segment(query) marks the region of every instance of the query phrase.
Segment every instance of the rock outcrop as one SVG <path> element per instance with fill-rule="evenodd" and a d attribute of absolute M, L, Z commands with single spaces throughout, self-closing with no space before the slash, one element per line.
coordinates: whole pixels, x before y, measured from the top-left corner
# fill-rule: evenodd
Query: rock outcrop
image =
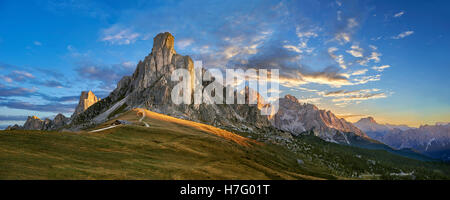
<path fill-rule="evenodd" d="M 339 119 L 331 111 L 320 110 L 315 106 L 311 104 L 303 104 L 299 102 L 297 98 L 291 95 L 287 95 L 283 98 L 279 98 L 280 107 L 277 113 L 270 119 L 273 126 L 282 130 L 290 132 L 295 135 L 298 135 L 305 132 L 312 132 L 317 136 L 328 141 L 342 143 L 349 143 L 344 133 L 351 133 L 364 138 L 368 138 L 367 135 L 352 124 L 343 119 Z"/>
<path fill-rule="evenodd" d="M 69 123 L 69 118 L 67 118 L 63 115 L 62 114 L 58 114 L 54 119 L 55 120 L 51 120 L 47 118 L 43 120 L 42 120 L 35 116 L 29 116 L 23 126 L 16 125 L 7 127 L 5 130 L 57 130 L 64 127 L 65 126 Z"/>
<path fill-rule="evenodd" d="M 44 121 L 35 116 L 29 116 L 23 126 L 23 129 L 26 130 L 42 130 L 44 126 Z"/>
<path fill-rule="evenodd" d="M 97 98 L 93 92 L 91 91 L 82 91 L 80 97 L 79 102 L 77 106 L 73 115 L 72 116 L 78 115 L 86 110 L 91 106 L 100 100 L 102 99 Z"/>

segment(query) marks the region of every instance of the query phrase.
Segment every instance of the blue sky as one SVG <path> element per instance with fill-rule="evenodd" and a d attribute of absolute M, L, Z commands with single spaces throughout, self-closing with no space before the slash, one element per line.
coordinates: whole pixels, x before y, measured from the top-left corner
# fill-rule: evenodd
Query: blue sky
<path fill-rule="evenodd" d="M 281 95 L 292 94 L 298 97 L 300 101 L 316 104 L 319 108 L 328 109 L 351 121 L 370 115 L 382 123 L 406 124 L 414 126 L 450 120 L 449 64 L 450 40 L 448 33 L 450 28 L 448 7 L 450 3 L 446 1 L 346 1 L 342 0 L 320 1 L 305 0 L 293 1 L 128 1 L 49 0 L 20 2 L 16 1 L 0 0 L 0 129 L 11 123 L 22 123 L 29 114 L 43 118 L 52 117 L 60 112 L 69 117 L 76 106 L 80 92 L 84 90 L 92 90 L 100 97 L 106 97 L 121 77 L 133 73 L 136 63 L 150 53 L 154 36 L 158 33 L 169 31 L 175 36 L 175 48 L 178 53 L 191 56 L 195 60 L 202 60 L 207 67 L 230 67 L 243 66 L 280 68 Z"/>

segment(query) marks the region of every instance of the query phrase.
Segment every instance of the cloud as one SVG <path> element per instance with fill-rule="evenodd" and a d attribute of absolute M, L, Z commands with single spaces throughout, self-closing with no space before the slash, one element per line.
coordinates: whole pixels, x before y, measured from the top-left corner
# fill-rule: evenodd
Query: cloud
<path fill-rule="evenodd" d="M 136 67 L 136 64 L 135 63 L 131 61 L 126 61 L 128 62 L 122 62 L 121 65 L 126 68 L 132 68 Z"/>
<path fill-rule="evenodd" d="M 396 18 L 400 17 L 406 13 L 403 11 L 401 11 L 399 12 L 395 14 L 394 13 L 394 18 Z"/>
<path fill-rule="evenodd" d="M 338 69 L 334 67 L 328 67 L 323 70 L 324 71 L 314 72 L 298 72 L 302 80 L 309 83 L 325 84 L 334 87 L 340 87 L 346 85 L 351 85 L 352 83 L 344 76 L 340 73 L 339 74 L 339 69 Z"/>
<path fill-rule="evenodd" d="M 11 75 L 13 79 L 17 81 L 21 81 L 25 79 L 33 79 L 35 78 L 34 75 L 28 72 L 24 71 L 14 70 Z"/>
<path fill-rule="evenodd" d="M 369 54 L 370 55 L 363 58 L 363 59 L 355 61 L 357 62 L 357 63 L 363 66 L 367 66 L 370 61 L 374 61 L 375 63 L 379 63 L 381 59 L 379 58 L 383 55 L 377 52 L 372 52 Z"/>
<path fill-rule="evenodd" d="M 379 49 L 377 47 L 373 45 L 369 45 L 369 49 L 370 48 L 375 51 L 375 50 Z"/>
<path fill-rule="evenodd" d="M 110 90 L 114 89 L 117 83 L 123 76 L 130 75 L 133 73 L 134 69 L 133 67 L 125 67 L 128 65 L 119 64 L 109 65 L 105 65 L 89 62 L 91 61 L 81 62 L 77 63 L 75 70 L 81 79 L 93 81 L 97 81 L 101 83 L 101 88 Z"/>
<path fill-rule="evenodd" d="M 415 32 L 413 31 L 407 31 L 403 32 L 397 35 L 398 36 L 393 36 L 392 39 L 401 39 L 411 35 Z"/>
<path fill-rule="evenodd" d="M 114 45 L 128 45 L 133 43 L 141 36 L 140 34 L 135 32 L 130 28 L 124 28 L 118 25 L 114 25 L 109 28 L 101 30 L 101 36 L 100 40 Z"/>
<path fill-rule="evenodd" d="M 351 103 L 349 102 L 359 103 L 366 100 L 375 99 L 385 98 L 388 96 L 386 93 L 382 92 L 381 93 L 379 89 L 373 88 L 375 89 L 363 89 L 347 91 L 348 90 L 340 90 L 328 92 L 318 92 L 318 94 L 324 97 L 332 97 L 331 101 L 335 103 L 335 105 L 339 107 L 343 107 L 348 105 Z"/>
<path fill-rule="evenodd" d="M 316 105 L 320 105 L 321 98 L 317 97 L 310 97 L 308 98 L 298 98 L 298 102 L 301 103 L 312 104 Z"/>
<path fill-rule="evenodd" d="M 383 65 L 381 66 L 377 66 L 379 67 L 375 66 L 371 68 L 373 69 L 380 72 L 385 71 L 383 70 L 392 67 L 389 65 Z"/>
<path fill-rule="evenodd" d="M 36 46 L 41 46 L 42 44 L 42 43 L 38 41 L 34 41 L 33 44 Z"/>
<path fill-rule="evenodd" d="M 13 81 L 13 79 L 7 76 L 1 75 L 0 78 L 4 81 L 10 83 L 14 82 Z"/>
<path fill-rule="evenodd" d="M 347 18 L 348 24 L 347 25 L 349 29 L 351 29 L 359 25 L 355 18 L 349 18 L 348 20 Z"/>
<path fill-rule="evenodd" d="M 11 115 L 0 115 L 0 121 L 22 121 L 26 120 L 28 116 Z"/>
<path fill-rule="evenodd" d="M 360 78 L 354 78 L 353 81 L 354 85 L 367 84 L 365 83 L 377 81 L 381 80 L 381 75 L 377 74 L 378 75 L 364 76 Z"/>
<path fill-rule="evenodd" d="M 361 48 L 357 45 L 352 45 L 351 48 L 351 50 L 350 50 L 345 51 L 355 57 L 363 57 L 363 49 Z"/>
<path fill-rule="evenodd" d="M 304 52 L 297 47 L 292 45 L 284 45 L 283 47 L 291 51 L 298 52 L 296 53 L 301 53 Z"/>
<path fill-rule="evenodd" d="M 349 34 L 344 32 L 341 32 L 336 34 L 334 39 L 342 43 L 346 43 L 350 42 L 350 36 Z"/>
<path fill-rule="evenodd" d="M 20 87 L 7 87 L 3 85 L 0 85 L 0 96 L 3 97 L 21 96 L 29 96 L 33 95 L 36 90 L 37 89 L 32 89 Z"/>
<path fill-rule="evenodd" d="M 367 69 L 362 69 L 360 70 L 355 71 L 350 75 L 355 75 L 353 76 L 359 75 L 363 75 L 369 70 Z"/>
<path fill-rule="evenodd" d="M 45 81 L 41 84 L 48 87 L 58 88 L 62 88 L 65 87 L 61 82 L 54 80 L 49 80 Z"/>
<path fill-rule="evenodd" d="M 331 101 L 336 102 L 355 101 L 359 101 L 373 99 L 387 98 L 387 95 L 384 93 L 372 93 L 370 94 L 363 94 L 351 96 L 340 98 L 334 99 Z"/>
<path fill-rule="evenodd" d="M 334 51 L 335 52 L 339 50 L 335 47 L 330 47 L 329 49 L 328 47 L 328 52 L 329 56 L 335 60 L 339 65 L 342 69 L 346 69 L 347 67 L 345 63 L 343 55 L 335 55 Z"/>
<path fill-rule="evenodd" d="M 342 115 L 337 115 L 337 117 L 343 119 L 348 120 L 349 118 L 353 118 L 357 117 L 360 118 L 365 116 L 367 115 L 353 114 L 340 114 Z"/>
<path fill-rule="evenodd" d="M 35 111 L 50 112 L 65 113 L 69 113 L 73 112 L 77 104 L 63 104 L 55 102 L 50 103 L 46 104 L 35 104 L 27 102 L 12 100 L 8 100 L 10 101 L 6 101 L 0 102 L 0 106 L 4 106 L 10 108 L 17 109 L 30 110 Z"/>
<path fill-rule="evenodd" d="M 175 47 L 180 49 L 184 49 L 194 43 L 194 40 L 190 38 L 186 39 L 177 40 L 176 43 Z"/>
<path fill-rule="evenodd" d="M 319 94 L 325 97 L 337 97 L 354 96 L 359 96 L 367 94 L 371 92 L 376 92 L 380 90 L 378 89 L 362 89 L 358 90 L 354 90 L 350 91 L 344 90 L 333 91 L 325 93 L 323 92 L 319 92 Z"/>

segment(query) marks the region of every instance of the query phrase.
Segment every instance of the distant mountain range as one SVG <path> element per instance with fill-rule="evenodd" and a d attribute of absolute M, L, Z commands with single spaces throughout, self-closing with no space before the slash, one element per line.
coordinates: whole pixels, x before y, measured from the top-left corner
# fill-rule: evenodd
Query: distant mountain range
<path fill-rule="evenodd" d="M 371 117 L 361 119 L 357 122 L 353 124 L 366 133 L 370 137 L 397 149 L 412 149 L 434 158 L 445 160 L 450 160 L 450 123 L 438 123 L 435 125 L 425 125 L 418 128 L 413 128 L 402 125 L 400 126 L 379 124 Z"/>

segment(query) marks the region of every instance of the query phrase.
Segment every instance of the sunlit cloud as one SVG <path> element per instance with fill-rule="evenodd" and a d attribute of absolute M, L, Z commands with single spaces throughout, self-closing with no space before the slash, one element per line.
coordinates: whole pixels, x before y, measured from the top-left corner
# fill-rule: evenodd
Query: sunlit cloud
<path fill-rule="evenodd" d="M 360 70 L 355 71 L 350 75 L 355 75 L 353 76 L 359 75 L 363 75 L 369 70 L 367 69 L 362 69 Z"/>
<path fill-rule="evenodd" d="M 381 77 L 381 75 L 379 74 L 375 75 L 369 76 L 364 76 L 360 78 L 355 78 L 353 79 L 354 85 L 356 85 L 365 84 L 369 82 L 380 81 Z"/>
<path fill-rule="evenodd" d="M 330 47 L 329 49 L 328 47 L 328 52 L 329 56 L 335 60 L 339 65 L 342 69 L 346 69 L 347 67 L 345 63 L 343 55 L 335 55 L 334 51 L 335 52 L 339 50 L 335 47 Z"/>
<path fill-rule="evenodd" d="M 355 57 L 363 57 L 363 49 L 361 48 L 357 45 L 352 45 L 351 48 L 351 50 L 350 50 L 345 51 Z"/>

